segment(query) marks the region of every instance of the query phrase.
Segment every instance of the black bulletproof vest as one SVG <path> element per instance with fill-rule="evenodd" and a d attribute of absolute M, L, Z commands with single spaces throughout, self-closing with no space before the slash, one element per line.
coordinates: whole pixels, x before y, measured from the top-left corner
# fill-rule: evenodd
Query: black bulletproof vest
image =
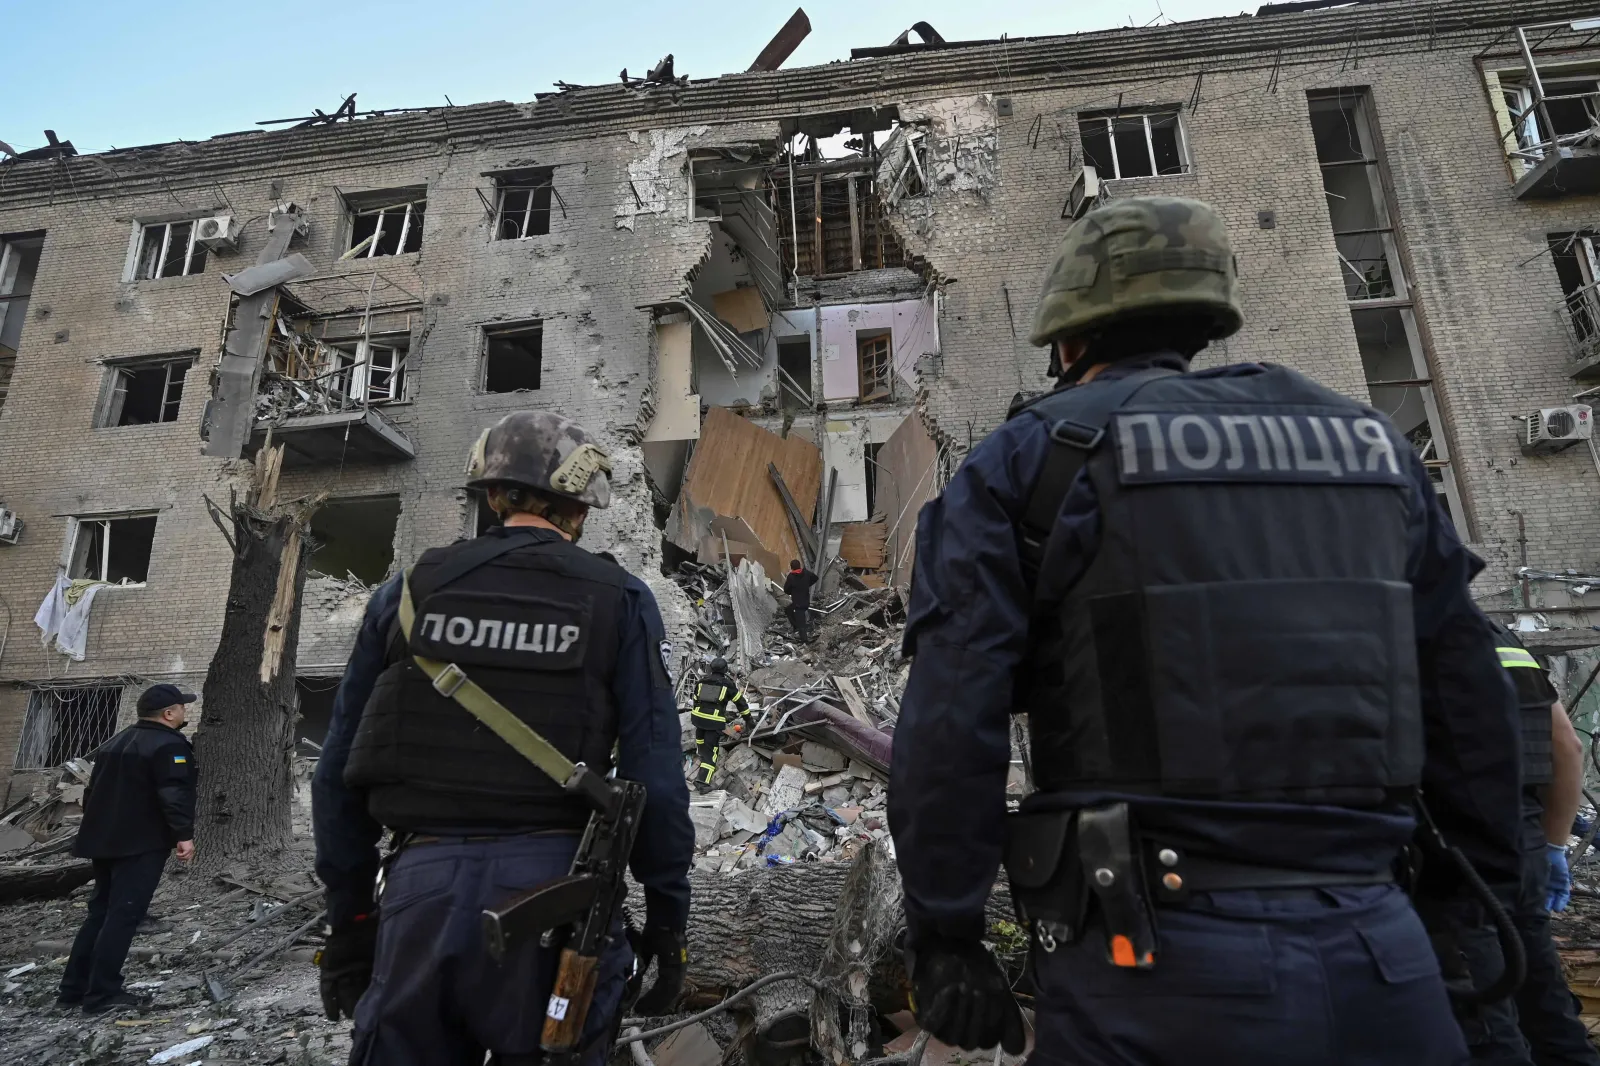
<path fill-rule="evenodd" d="M 735 695 L 737 691 L 730 678 L 725 675 L 708 674 L 697 684 L 695 692 L 695 702 L 698 709 L 705 713 L 714 714 L 720 713 L 725 703 Z"/>
<path fill-rule="evenodd" d="M 1262 365 L 1235 377 L 1174 374 L 1134 383 L 1098 382 L 1057 392 L 1020 412 L 1054 426 L 1053 440 L 1076 440 L 1098 499 L 1102 536 L 1096 558 L 1059 604 L 1040 606 L 1016 709 L 1030 714 L 1035 776 L 1043 790 L 1091 789 L 1219 800 L 1373 805 L 1420 780 L 1423 745 L 1407 557 L 1413 493 L 1403 461 L 1408 443 L 1384 417 L 1285 368 Z M 1095 389 L 1122 389 L 1124 399 L 1108 417 L 1095 397 Z"/>
<path fill-rule="evenodd" d="M 1531 657 L 1515 634 L 1496 623 L 1499 654 L 1517 693 L 1521 729 L 1523 781 L 1526 786 L 1548 785 L 1553 779 L 1553 739 L 1551 721 L 1551 706 L 1559 697 L 1543 668 L 1539 666 L 1512 665 L 1518 660 L 1531 661 Z"/>
<path fill-rule="evenodd" d="M 407 830 L 485 827 L 578 828 L 585 824 L 589 810 L 453 700 L 440 695 L 412 658 L 413 654 L 457 664 L 475 681 L 569 758 L 603 772 L 609 770 L 619 716 L 609 688 L 619 645 L 618 618 L 627 573 L 552 534 L 509 530 L 426 552 L 409 575 L 416 618 L 409 647 L 397 623 L 390 634 L 387 663 L 364 710 L 345 773 L 346 784 L 366 790 L 369 811 L 382 825 Z M 481 552 L 508 537 L 521 543 L 441 586 L 437 576 L 465 552 Z"/>

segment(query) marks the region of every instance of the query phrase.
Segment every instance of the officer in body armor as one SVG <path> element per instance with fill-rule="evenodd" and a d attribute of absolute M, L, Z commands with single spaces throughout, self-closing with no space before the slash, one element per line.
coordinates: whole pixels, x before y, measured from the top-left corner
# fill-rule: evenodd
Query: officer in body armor
<path fill-rule="evenodd" d="M 317 871 L 327 890 L 329 932 L 320 965 L 323 1002 L 330 1018 L 354 1018 L 352 1066 L 479 1064 L 526 1066 L 538 1061 L 544 1005 L 556 973 L 556 950 L 532 942 L 512 948 L 500 964 L 489 958 L 480 933 L 480 911 L 567 873 L 590 810 L 431 683 L 412 656 L 453 663 L 571 760 L 645 784 L 648 796 L 629 865 L 647 900 L 640 973 L 657 957 L 659 976 L 638 1009 L 663 1012 L 681 990 L 693 839 L 680 760 L 677 713 L 663 655 L 664 625 L 652 594 L 638 578 L 576 546 L 588 509 L 610 503 L 609 461 L 582 427 L 555 413 L 516 412 L 482 434 L 468 463 L 469 487 L 482 490 L 503 522 L 478 538 L 427 551 L 405 575 L 396 575 L 373 594 L 337 697 L 312 789 Z M 603 954 L 584 1036 L 583 1062 L 601 1063 L 632 958 L 619 918 L 613 945 Z M 384 827 L 395 831 L 379 898 L 377 841 Z M 409 640 L 399 603 L 408 595 L 412 604 Z"/>
<path fill-rule="evenodd" d="M 1565 909 L 1571 891 L 1565 844 L 1582 798 L 1583 747 L 1543 667 L 1512 632 L 1497 626 L 1497 655 L 1516 689 L 1521 723 L 1523 850 L 1523 875 L 1520 884 L 1499 894 L 1501 903 L 1510 913 L 1523 945 L 1527 973 L 1514 998 L 1480 1006 L 1460 1005 L 1457 1013 L 1475 1062 L 1504 1066 L 1600 1066 L 1600 1056 L 1590 1042 L 1551 938 L 1549 912 Z M 1505 963 L 1497 942 L 1474 901 L 1456 894 L 1435 898 L 1419 893 L 1418 905 L 1428 923 L 1439 929 L 1441 942 L 1456 945 L 1476 982 L 1490 981 Z"/>
<path fill-rule="evenodd" d="M 1440 827 L 1491 877 L 1514 882 L 1518 872 L 1516 709 L 1490 630 L 1467 590 L 1481 565 L 1460 543 L 1415 452 L 1384 416 L 1278 365 L 1246 364 L 1192 372 L 1191 357 L 1241 326 L 1234 257 L 1219 217 L 1202 202 L 1133 196 L 1094 210 L 1071 227 L 1047 276 L 1031 340 L 1051 347 L 1056 390 L 1024 405 L 973 450 L 939 497 L 922 508 L 904 653 L 915 657 L 894 738 L 888 810 L 905 891 L 908 955 L 920 1023 L 936 1037 L 959 1046 L 1021 1048 L 1024 1030 L 1004 972 L 984 947 L 984 907 L 1004 852 L 1011 892 L 1034 943 L 1036 1063 L 1444 1064 L 1466 1057 L 1429 939 L 1394 871 L 1415 830 L 1413 800 L 1421 785 Z M 1011 715 L 1027 713 L 1036 791 L 1005 824 Z"/>
<path fill-rule="evenodd" d="M 728 674 L 728 663 L 719 656 L 712 661 L 706 673 L 697 684 L 694 704 L 689 714 L 694 727 L 697 755 L 696 788 L 701 794 L 711 791 L 713 778 L 719 762 L 722 737 L 729 724 L 728 709 L 733 707 L 737 716 L 735 729 L 742 731 L 751 711 L 742 692 Z"/>

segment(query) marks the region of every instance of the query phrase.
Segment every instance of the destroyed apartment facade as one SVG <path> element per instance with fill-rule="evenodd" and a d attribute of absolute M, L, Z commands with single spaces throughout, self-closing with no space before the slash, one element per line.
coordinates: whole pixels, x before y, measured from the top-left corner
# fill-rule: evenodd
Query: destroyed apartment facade
<path fill-rule="evenodd" d="M 694 600 L 720 569 L 775 579 L 798 557 L 855 596 L 846 614 L 875 656 L 871 721 L 892 719 L 897 676 L 886 603 L 911 583 L 916 514 L 967 451 L 1000 423 L 1013 396 L 1045 389 L 1044 355 L 1026 342 L 1042 269 L 1072 218 L 1103 200 L 1146 192 L 1201 197 L 1223 212 L 1237 249 L 1246 327 L 1199 362 L 1279 361 L 1386 410 L 1422 453 L 1458 531 L 1489 564 L 1477 587 L 1486 607 L 1530 628 L 1530 646 L 1565 653 L 1592 644 L 1600 544 L 1590 410 L 1600 350 L 1600 6 L 1586 3 L 1398 0 L 1055 37 L 860 47 L 846 63 L 681 79 L 666 74 L 500 102 L 315 121 L 302 127 L 78 156 L 66 141 L 0 163 L 0 774 L 17 797 L 130 719 L 132 692 L 156 679 L 196 686 L 215 652 L 226 606 L 231 551 L 212 518 L 267 440 L 285 448 L 279 498 L 322 496 L 297 650 L 304 754 L 313 754 L 370 587 L 427 549 L 483 528 L 485 508 L 461 488 L 466 453 L 482 429 L 516 408 L 558 409 L 596 431 L 614 456 L 615 503 L 584 534 L 657 589 L 680 669 L 713 649 L 755 669 L 736 632 L 707 625 Z"/>

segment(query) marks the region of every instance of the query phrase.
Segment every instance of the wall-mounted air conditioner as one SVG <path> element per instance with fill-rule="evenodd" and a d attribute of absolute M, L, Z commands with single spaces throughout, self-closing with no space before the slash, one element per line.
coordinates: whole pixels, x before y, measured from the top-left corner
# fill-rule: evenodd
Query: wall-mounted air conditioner
<path fill-rule="evenodd" d="M 24 528 L 23 520 L 14 512 L 0 504 L 0 544 L 14 545 L 18 543 Z"/>
<path fill-rule="evenodd" d="M 1086 164 L 1079 169 L 1070 188 L 1069 194 L 1061 215 L 1063 219 L 1079 219 L 1098 202 L 1101 190 L 1097 170 L 1094 166 Z"/>
<path fill-rule="evenodd" d="M 196 223 L 195 241 L 214 251 L 231 251 L 236 248 L 240 225 L 230 213 L 198 219 Z"/>
<path fill-rule="evenodd" d="M 1591 438 L 1593 426 L 1592 408 L 1587 405 L 1576 404 L 1540 409 L 1526 417 L 1522 452 L 1528 455 L 1546 455 L 1561 451 Z"/>

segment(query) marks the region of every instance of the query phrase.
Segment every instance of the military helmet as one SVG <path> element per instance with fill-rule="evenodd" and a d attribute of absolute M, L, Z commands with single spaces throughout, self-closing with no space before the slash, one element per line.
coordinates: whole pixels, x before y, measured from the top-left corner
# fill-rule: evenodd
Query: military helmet
<path fill-rule="evenodd" d="M 469 488 L 483 489 L 498 485 L 521 485 L 601 509 L 609 506 L 611 460 L 583 427 L 562 415 L 546 411 L 519 411 L 508 414 L 481 434 L 474 445 L 466 467 Z"/>
<path fill-rule="evenodd" d="M 726 660 L 720 656 L 711 661 L 710 666 L 711 673 L 721 674 L 726 672 L 728 665 Z"/>
<path fill-rule="evenodd" d="M 1242 326 L 1242 314 L 1236 298 L 1236 261 L 1222 220 L 1208 204 L 1187 198 L 1144 196 L 1114 200 L 1089 212 L 1069 228 L 1047 273 L 1029 340 L 1037 347 L 1138 316 L 1199 316 L 1213 323 L 1207 340 L 1229 336 Z"/>

